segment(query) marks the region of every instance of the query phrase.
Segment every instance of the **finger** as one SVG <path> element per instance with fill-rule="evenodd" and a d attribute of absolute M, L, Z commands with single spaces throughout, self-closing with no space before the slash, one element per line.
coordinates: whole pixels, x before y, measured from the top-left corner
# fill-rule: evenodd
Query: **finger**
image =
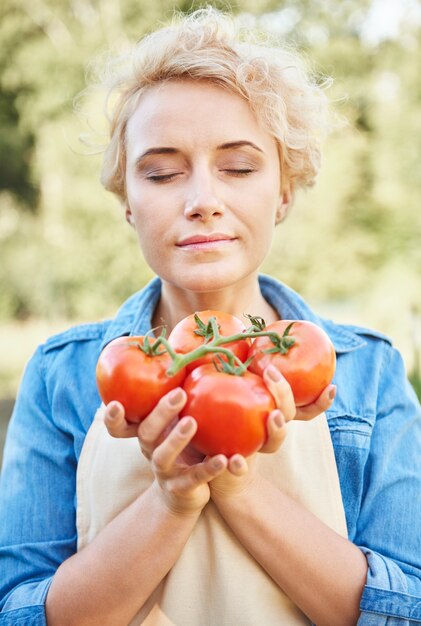
<path fill-rule="evenodd" d="M 263 376 L 265 382 L 276 402 L 277 408 L 281 410 L 287 422 L 295 418 L 296 411 L 295 402 L 291 388 L 288 382 L 278 369 L 272 365 L 269 365 L 265 370 Z"/>
<path fill-rule="evenodd" d="M 223 454 L 207 458 L 204 461 L 189 468 L 181 475 L 176 478 L 173 482 L 172 489 L 178 492 L 191 490 L 205 483 L 208 483 L 215 478 L 224 472 L 228 464 L 228 459 Z"/>
<path fill-rule="evenodd" d="M 138 430 L 138 436 L 141 444 L 142 450 L 151 452 L 156 446 L 163 434 L 165 430 L 178 415 L 186 403 L 187 397 L 186 393 L 182 388 L 178 387 L 162 397 L 156 406 L 148 416 L 141 423 Z"/>
<path fill-rule="evenodd" d="M 310 420 L 324 412 L 332 406 L 336 393 L 336 385 L 328 385 L 319 396 L 314 403 L 301 407 L 297 408 L 296 419 L 306 421 Z"/>
<path fill-rule="evenodd" d="M 130 423 L 125 418 L 125 411 L 123 405 L 117 401 L 111 401 L 106 407 L 104 415 L 104 423 L 110 435 L 116 438 L 123 438 L 136 437 L 137 435 L 139 425 L 136 423 Z"/>
<path fill-rule="evenodd" d="M 230 472 L 232 474 L 236 476 L 242 476 L 246 474 L 248 470 L 248 465 L 247 461 L 244 456 L 239 454 L 235 454 L 229 458 L 227 468 Z"/>
<path fill-rule="evenodd" d="M 152 464 L 156 474 L 163 477 L 171 474 L 174 466 L 178 457 L 192 439 L 197 429 L 197 423 L 192 417 L 184 416 L 159 446 L 155 448 L 151 456 Z"/>
<path fill-rule="evenodd" d="M 265 443 L 259 451 L 262 453 L 272 453 L 279 449 L 285 439 L 287 432 L 285 426 L 285 418 L 280 410 L 274 410 L 269 416 L 267 422 L 268 437 Z"/>

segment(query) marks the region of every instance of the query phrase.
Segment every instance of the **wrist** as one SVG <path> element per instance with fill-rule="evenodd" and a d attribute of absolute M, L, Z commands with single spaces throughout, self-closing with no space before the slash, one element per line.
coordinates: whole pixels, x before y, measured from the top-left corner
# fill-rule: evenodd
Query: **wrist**
<path fill-rule="evenodd" d="M 151 492 L 161 511 L 168 516 L 183 519 L 197 520 L 207 503 L 209 498 L 205 500 L 201 498 L 193 498 L 189 496 L 177 495 L 163 489 L 157 480 L 155 480 L 150 487 Z"/>
<path fill-rule="evenodd" d="M 243 502 L 248 503 L 256 498 L 256 494 L 259 490 L 261 484 L 264 479 L 257 471 L 241 477 L 230 476 L 227 481 L 216 479 L 210 483 L 210 488 L 211 498 L 218 509 L 227 504 L 232 505 Z"/>

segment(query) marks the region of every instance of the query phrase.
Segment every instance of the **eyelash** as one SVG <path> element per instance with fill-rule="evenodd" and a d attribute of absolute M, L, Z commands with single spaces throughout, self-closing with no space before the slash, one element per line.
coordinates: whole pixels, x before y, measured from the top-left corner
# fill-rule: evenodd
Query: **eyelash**
<path fill-rule="evenodd" d="M 151 175 L 146 178 L 151 181 L 157 183 L 163 183 L 168 182 L 178 175 L 178 173 L 171 173 L 173 174 L 155 175 Z M 230 174 L 236 177 L 245 177 L 254 172 L 255 170 L 248 168 L 242 169 L 230 169 L 220 170 L 226 173 Z"/>
<path fill-rule="evenodd" d="M 245 168 L 243 169 L 228 169 L 222 171 L 235 175 L 234 176 L 240 177 L 244 177 L 254 172 L 255 170 L 249 168 Z"/>
<path fill-rule="evenodd" d="M 175 172 L 174 174 L 158 175 L 151 175 L 147 177 L 147 179 L 153 182 L 158 182 L 156 183 L 170 181 L 174 177 L 176 176 Z"/>

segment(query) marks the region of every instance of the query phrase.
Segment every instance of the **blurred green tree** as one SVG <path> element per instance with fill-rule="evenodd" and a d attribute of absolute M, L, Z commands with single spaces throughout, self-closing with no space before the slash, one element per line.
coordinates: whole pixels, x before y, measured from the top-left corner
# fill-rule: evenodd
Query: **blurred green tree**
<path fill-rule="evenodd" d="M 196 1 L 104 0 L 3 0 L 0 10 L 0 148 L 4 156 L 0 168 L 0 287 L 0 319 L 44 317 L 93 318 L 110 314 L 128 294 L 140 287 L 152 274 L 139 257 L 137 243 L 116 200 L 102 190 L 98 181 L 101 156 L 88 156 L 93 150 L 78 143 L 78 135 L 90 130 L 89 123 L 100 136 L 95 115 L 82 127 L 73 112 L 73 99 L 85 86 L 85 65 L 95 54 L 125 46 L 171 15 L 174 7 L 186 12 L 201 5 Z M 302 292 L 306 297 L 339 301 L 357 297 L 373 303 L 374 308 L 386 310 L 379 292 L 392 292 L 403 308 L 420 303 L 419 279 L 421 271 L 421 215 L 417 207 L 421 182 L 418 165 L 421 157 L 421 89 L 418 78 L 421 70 L 420 29 L 416 24 L 402 24 L 401 38 L 369 46 L 360 35 L 370 7 L 369 0 L 337 2 L 333 0 L 240 0 L 232 8 L 245 24 L 253 21 L 275 32 L 307 54 L 320 78 L 331 74 L 336 81 L 329 92 L 344 123 L 340 123 L 327 143 L 322 174 L 315 189 L 299 195 L 292 215 L 277 231 L 272 254 L 264 267 Z M 229 7 L 225 0 L 210 2 L 220 8 Z"/>

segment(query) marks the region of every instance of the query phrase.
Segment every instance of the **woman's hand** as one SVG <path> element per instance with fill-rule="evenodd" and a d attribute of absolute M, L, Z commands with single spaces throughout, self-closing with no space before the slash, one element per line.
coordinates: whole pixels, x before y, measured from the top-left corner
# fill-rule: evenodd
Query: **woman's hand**
<path fill-rule="evenodd" d="M 304 420 L 309 420 L 319 415 L 330 407 L 333 402 L 337 388 L 333 385 L 328 385 L 313 404 L 298 408 L 295 405 L 293 394 L 290 386 L 283 375 L 274 367 L 269 364 L 264 373 L 265 383 L 274 397 L 278 408 L 269 415 L 267 423 L 268 438 L 259 453 L 272 453 L 277 451 L 284 441 L 287 433 L 285 424 L 293 419 Z M 234 455 L 228 460 L 227 471 L 222 473 L 210 483 L 212 500 L 232 496 L 247 489 L 252 482 L 259 479 L 256 468 L 256 454 L 245 459 L 241 454 Z"/>
<path fill-rule="evenodd" d="M 285 378 L 271 365 L 265 370 L 264 377 L 265 383 L 274 397 L 278 408 L 271 412 L 267 420 L 267 440 L 259 452 L 264 453 L 273 453 L 279 449 L 286 437 L 286 431 L 285 424 L 296 416 L 296 409 L 291 388 Z M 246 490 L 258 477 L 256 466 L 256 454 L 246 458 L 239 454 L 231 456 L 228 462 L 227 470 L 210 482 L 211 496 L 216 503 L 221 498 L 231 497 Z"/>
<path fill-rule="evenodd" d="M 197 422 L 191 417 L 185 416 L 178 422 L 178 415 L 186 403 L 186 393 L 179 387 L 163 397 L 149 416 L 139 424 L 130 424 L 125 419 L 123 406 L 118 402 L 114 401 L 107 405 L 104 418 L 105 424 L 110 434 L 115 437 L 137 437 L 143 454 L 150 460 L 155 479 L 155 491 L 171 511 L 178 513 L 201 511 L 210 498 L 209 482 L 223 472 L 228 464 L 228 460 L 223 454 L 205 458 L 189 445 L 197 429 Z"/>
<path fill-rule="evenodd" d="M 284 376 L 280 373 L 278 369 L 269 364 L 264 373 L 264 378 L 265 382 L 275 399 L 277 406 L 283 413 L 287 422 L 293 419 L 307 421 L 312 419 L 329 409 L 333 402 L 336 394 L 336 386 L 330 383 L 312 404 L 296 408 L 291 388 Z M 260 451 L 274 451 L 270 449 L 266 450 L 266 447 Z"/>
<path fill-rule="evenodd" d="M 223 498 L 232 496 L 247 489 L 253 481 L 258 480 L 258 476 L 256 466 L 257 453 L 246 458 L 240 454 L 236 454 L 228 459 L 227 469 L 210 482 L 211 496 L 214 501 Z M 275 409 L 268 417 L 267 426 L 268 437 L 264 445 L 259 451 L 263 453 L 275 452 L 282 444 L 286 436 L 286 431 L 285 426 L 286 422 L 284 414 L 279 409 Z"/>
<path fill-rule="evenodd" d="M 117 401 L 111 402 L 106 408 L 104 422 L 110 434 L 115 437 L 137 437 L 143 454 L 150 460 L 160 493 L 168 506 L 174 510 L 184 510 L 201 509 L 207 502 L 211 494 L 228 495 L 244 489 L 256 478 L 255 455 L 246 459 L 238 453 L 227 459 L 223 454 L 206 458 L 189 445 L 197 429 L 197 424 L 192 417 L 184 417 L 178 422 L 178 415 L 186 403 L 186 395 L 183 389 L 177 388 L 162 398 L 150 415 L 139 424 L 128 423 L 125 419 L 123 406 Z M 275 399 L 278 408 L 269 415 L 267 423 L 268 438 L 259 452 L 272 453 L 279 449 L 286 436 L 285 424 L 293 419 L 308 420 L 315 417 L 327 409 L 332 404 L 336 390 L 335 385 L 329 385 L 313 404 L 296 409 L 291 388 L 287 381 L 275 367 L 269 365 L 264 374 L 264 380 Z"/>

